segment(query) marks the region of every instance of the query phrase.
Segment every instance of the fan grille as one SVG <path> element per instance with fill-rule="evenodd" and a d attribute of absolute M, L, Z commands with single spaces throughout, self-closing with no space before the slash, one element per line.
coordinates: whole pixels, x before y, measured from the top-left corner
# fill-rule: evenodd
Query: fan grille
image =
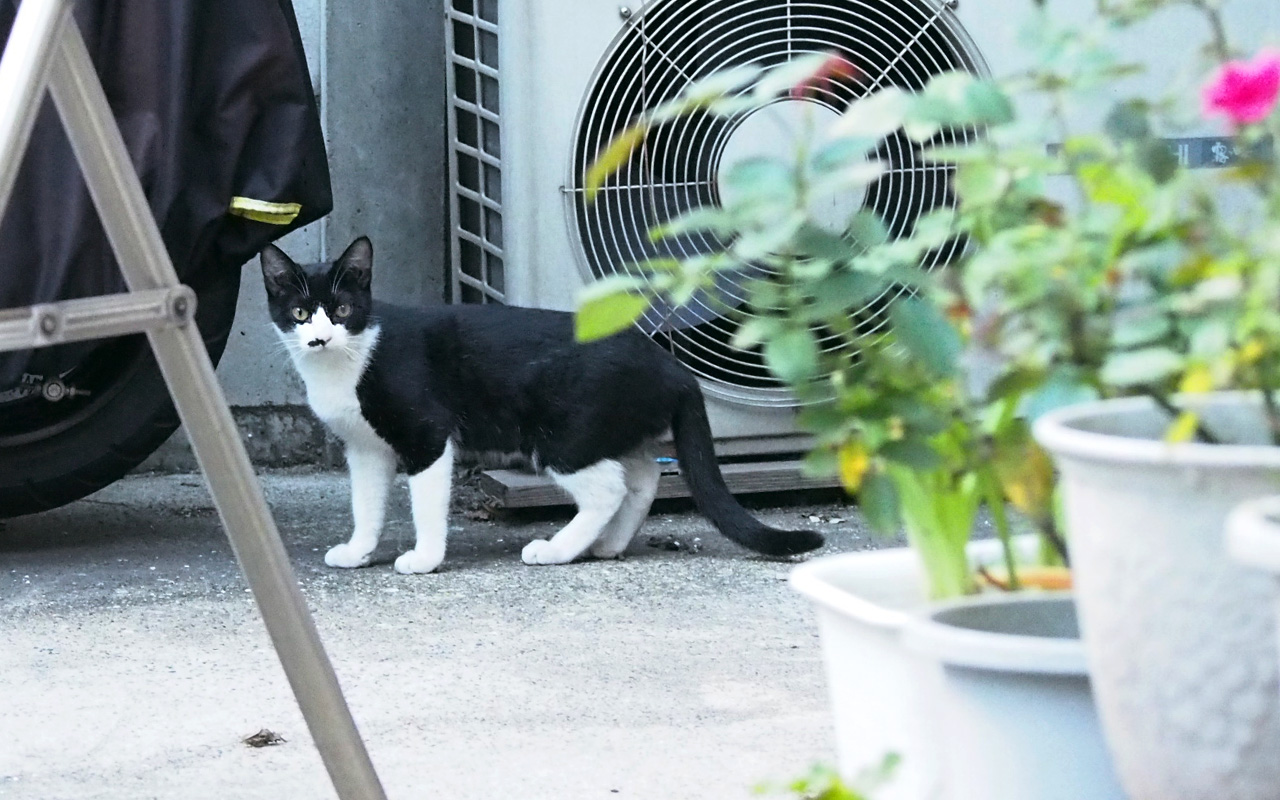
<path fill-rule="evenodd" d="M 578 122 L 573 163 L 574 229 L 580 241 L 584 275 L 590 279 L 626 272 L 635 264 L 657 257 L 685 257 L 722 250 L 726 243 L 709 234 L 688 235 L 654 244 L 647 235 L 653 227 L 693 209 L 721 203 L 718 173 L 737 152 L 742 136 L 754 114 L 794 115 L 796 103 L 817 103 L 816 116 L 835 116 L 858 98 L 887 85 L 918 91 L 937 73 L 954 70 L 986 72 L 975 47 L 948 8 L 927 0 L 855 0 L 851 2 L 795 2 L 788 0 L 656 0 L 629 17 L 590 84 Z M 692 83 L 719 71 L 740 65 L 777 66 L 807 53 L 839 52 L 860 71 L 856 78 L 835 81 L 810 93 L 804 100 L 780 99 L 778 106 L 726 119 L 698 113 L 655 128 L 635 155 L 588 204 L 581 178 L 596 155 L 641 113 L 673 98 Z M 763 275 L 759 268 L 719 274 L 714 290 L 677 309 L 654 304 L 640 325 L 703 379 L 707 391 L 746 405 L 793 406 L 795 398 L 769 373 L 758 350 L 737 349 L 730 342 L 740 324 L 757 311 L 747 305 L 747 280 Z M 922 161 L 918 147 L 899 133 L 882 140 L 875 153 L 890 169 L 853 204 L 876 212 L 894 238 L 911 234 L 916 219 L 931 210 L 951 204 L 951 169 Z M 898 290 L 890 291 L 855 314 L 861 331 L 872 333 L 885 323 L 885 305 Z M 923 267 L 929 270 L 954 258 L 963 243 L 954 242 L 927 255 Z M 938 135 L 939 142 L 964 142 L 975 136 L 974 130 L 948 129 Z M 824 348 L 846 347 L 831 334 L 818 333 Z M 776 155 L 785 155 L 787 139 L 779 134 Z"/>

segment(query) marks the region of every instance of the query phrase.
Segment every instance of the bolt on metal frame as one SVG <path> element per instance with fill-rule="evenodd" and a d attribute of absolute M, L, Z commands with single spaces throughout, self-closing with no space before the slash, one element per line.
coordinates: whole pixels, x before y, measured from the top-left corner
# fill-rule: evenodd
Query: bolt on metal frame
<path fill-rule="evenodd" d="M 27 349 L 71 341 L 145 332 L 189 437 L 242 570 L 254 596 L 287 677 L 337 793 L 342 800 L 382 800 L 386 797 L 341 691 L 228 408 L 199 331 L 193 323 L 196 296 L 179 281 L 80 32 L 72 17 L 72 0 L 22 0 L 0 63 L 0 216 L 6 208 L 46 87 L 50 92 L 129 290 L 125 293 L 0 311 L 0 351 Z"/>

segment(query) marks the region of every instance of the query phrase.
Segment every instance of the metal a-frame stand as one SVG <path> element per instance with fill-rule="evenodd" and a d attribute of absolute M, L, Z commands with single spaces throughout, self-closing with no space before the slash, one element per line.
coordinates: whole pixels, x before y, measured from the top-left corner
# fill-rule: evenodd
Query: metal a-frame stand
<path fill-rule="evenodd" d="M 127 293 L 0 311 L 0 352 L 145 331 L 194 449 L 241 568 L 252 591 L 284 670 L 339 797 L 345 800 L 381 800 L 385 796 L 303 598 L 193 318 L 196 295 L 179 282 L 85 44 L 72 15 L 73 0 L 22 0 L 0 64 L 0 215 L 7 206 L 46 87 L 50 92 L 128 287 Z"/>

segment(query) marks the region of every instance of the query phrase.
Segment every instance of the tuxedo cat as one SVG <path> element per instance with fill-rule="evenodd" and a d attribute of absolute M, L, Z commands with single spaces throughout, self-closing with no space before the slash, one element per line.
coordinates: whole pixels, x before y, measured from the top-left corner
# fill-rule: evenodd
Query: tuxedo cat
<path fill-rule="evenodd" d="M 697 506 L 730 540 L 767 555 L 799 554 L 819 547 L 823 540 L 816 532 L 773 530 L 748 514 L 726 488 L 717 464 L 701 391 L 694 377 L 672 356 L 635 329 L 590 344 L 575 343 L 570 313 L 490 305 L 408 308 L 372 301 L 372 244 L 362 236 L 334 262 L 302 267 L 272 244 L 260 254 L 271 317 L 303 381 L 312 410 L 345 444 L 351 479 L 354 530 L 349 541 L 329 549 L 324 561 L 335 568 L 367 565 L 380 537 L 388 491 L 400 462 L 408 474 L 417 545 L 394 561 L 399 573 L 433 572 L 444 559 L 452 466 L 459 452 L 518 454 L 551 477 L 577 503 L 577 515 L 549 540 L 534 540 L 521 551 L 525 564 L 563 564 L 589 552 L 600 559 L 621 555 L 647 515 L 660 479 L 654 444 L 669 429 L 673 435 L 679 463 Z"/>

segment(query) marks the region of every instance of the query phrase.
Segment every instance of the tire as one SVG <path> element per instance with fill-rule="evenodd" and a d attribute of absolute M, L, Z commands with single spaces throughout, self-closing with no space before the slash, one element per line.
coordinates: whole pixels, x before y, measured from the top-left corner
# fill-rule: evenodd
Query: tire
<path fill-rule="evenodd" d="M 178 427 L 179 421 L 165 383 L 144 335 L 114 339 L 93 350 L 75 370 L 78 379 L 93 388 L 87 398 L 50 403 L 37 393 L 23 400 L 25 408 L 13 402 L 0 408 L 0 518 L 19 516 L 55 508 L 81 498 L 121 478 L 153 453 Z M 198 297 L 196 322 L 214 365 L 220 360 L 234 321 L 241 271 L 236 269 L 205 270 L 213 276 L 203 285 L 191 284 Z"/>

